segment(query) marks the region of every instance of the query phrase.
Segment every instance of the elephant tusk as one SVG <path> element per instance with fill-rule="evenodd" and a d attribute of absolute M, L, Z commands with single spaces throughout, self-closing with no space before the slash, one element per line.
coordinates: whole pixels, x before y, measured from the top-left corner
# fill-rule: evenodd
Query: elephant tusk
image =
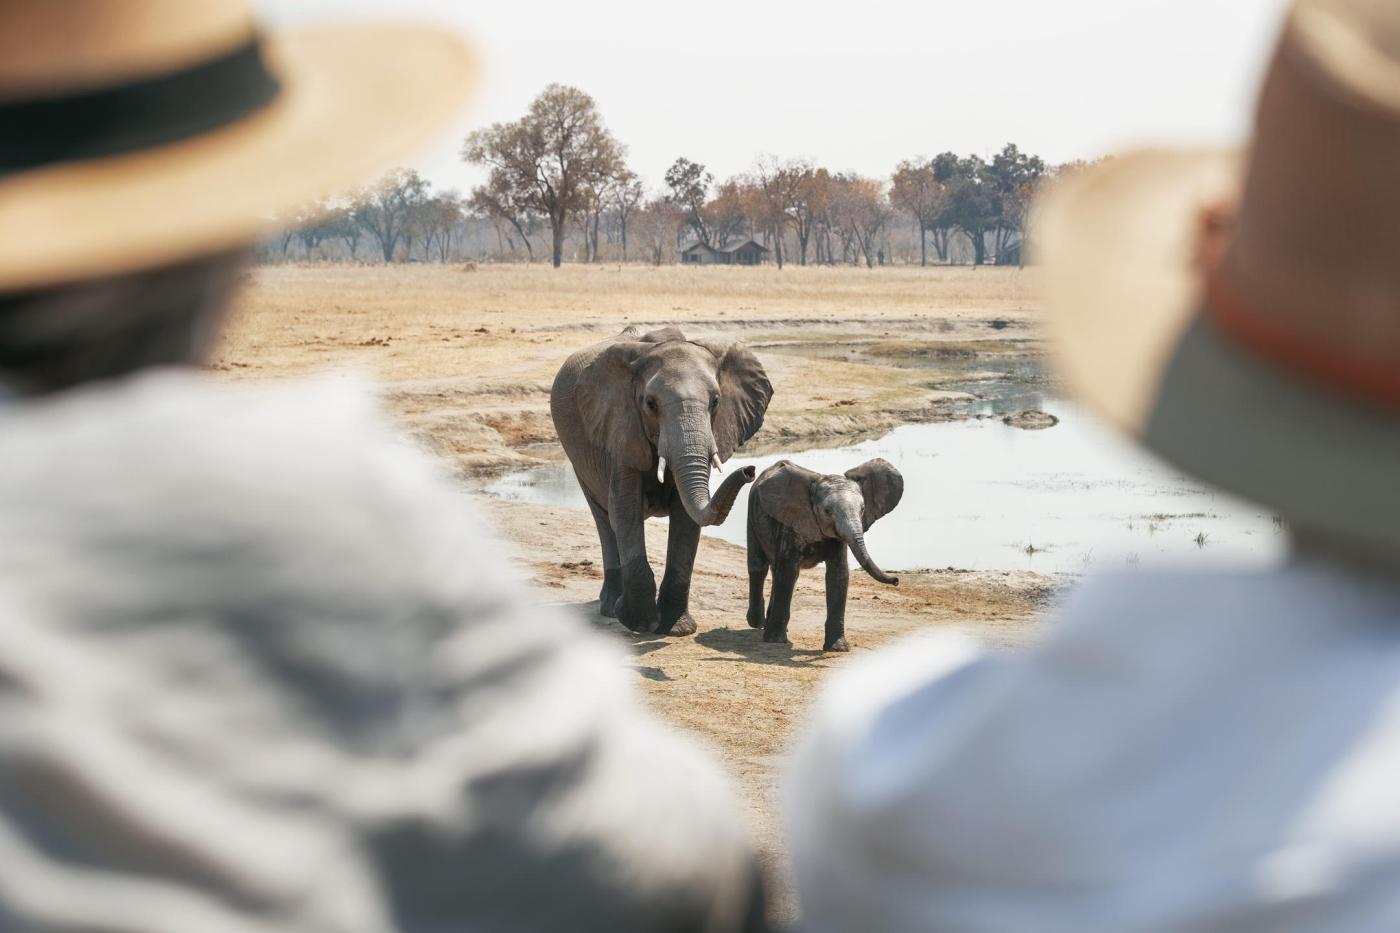
<path fill-rule="evenodd" d="M 666 467 L 666 459 L 663 457 L 659 457 L 657 467 L 657 477 L 658 483 L 664 483 Z"/>
<path fill-rule="evenodd" d="M 714 454 L 712 457 L 711 465 L 716 472 L 723 474 L 723 468 L 718 454 Z"/>

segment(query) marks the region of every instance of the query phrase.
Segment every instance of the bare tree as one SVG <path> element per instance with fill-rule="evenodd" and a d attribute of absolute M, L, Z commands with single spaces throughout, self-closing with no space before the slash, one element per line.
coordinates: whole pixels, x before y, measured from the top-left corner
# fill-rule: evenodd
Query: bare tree
<path fill-rule="evenodd" d="M 831 174 L 824 168 L 817 168 L 807 161 L 799 161 L 790 164 L 789 170 L 795 174 L 794 198 L 790 211 L 793 227 L 798 243 L 799 265 L 806 266 L 809 243 L 814 232 L 821 224 L 823 217 L 829 208 L 831 193 Z"/>
<path fill-rule="evenodd" d="M 430 197 L 420 208 L 420 224 L 425 236 L 425 258 L 431 258 L 435 246 L 438 260 L 445 263 L 450 255 L 453 235 L 464 216 L 464 208 L 460 193 L 454 190 L 449 190 Z"/>
<path fill-rule="evenodd" d="M 593 98 L 573 87 L 552 83 L 536 98 L 521 121 L 494 125 L 470 134 L 462 152 L 466 161 L 490 167 L 490 179 L 484 188 L 508 195 L 515 206 L 543 214 L 549 219 L 552 233 L 552 264 L 561 265 L 566 222 L 583 208 L 589 190 L 599 188 L 621 165 L 624 149 L 605 127 Z"/>
<path fill-rule="evenodd" d="M 609 191 L 619 226 L 623 262 L 627 260 L 628 240 L 628 225 L 632 215 L 642 202 L 645 195 L 641 181 L 634 172 L 624 167 L 614 178 Z"/>
<path fill-rule="evenodd" d="M 634 212 L 631 225 L 638 241 L 642 243 L 653 263 L 660 266 L 668 248 L 674 248 L 677 230 L 689 223 L 684 210 L 668 198 L 656 198 Z"/>
<path fill-rule="evenodd" d="M 497 222 L 499 235 L 499 222 L 504 221 L 512 227 L 525 245 L 529 262 L 534 262 L 533 246 L 527 230 L 531 217 L 529 209 L 517 199 L 516 194 L 506 183 L 504 178 L 493 177 L 486 185 L 476 187 L 467 201 L 468 209 L 477 215 Z"/>
<path fill-rule="evenodd" d="M 797 215 L 801 199 L 800 190 L 803 177 L 811 168 L 803 163 L 780 163 L 771 156 L 758 159 L 753 176 L 753 184 L 757 194 L 757 224 L 772 236 L 774 258 L 779 269 L 784 266 L 784 234 Z"/>
<path fill-rule="evenodd" d="M 837 188 L 833 209 L 837 222 L 846 232 L 848 245 L 853 246 L 863 255 L 868 269 L 874 267 L 875 252 L 879 237 L 892 215 L 893 211 L 882 184 L 874 179 L 851 175 L 837 177 Z"/>

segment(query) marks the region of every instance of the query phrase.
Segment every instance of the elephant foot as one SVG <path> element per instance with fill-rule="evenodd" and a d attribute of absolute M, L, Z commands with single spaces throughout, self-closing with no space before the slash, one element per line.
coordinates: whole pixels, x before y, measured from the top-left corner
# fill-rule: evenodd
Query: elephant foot
<path fill-rule="evenodd" d="M 684 612 L 669 625 L 664 625 L 657 630 L 659 634 L 675 637 L 683 637 L 695 634 L 698 629 L 697 624 L 688 612 Z"/>
<path fill-rule="evenodd" d="M 629 600 L 625 593 L 615 604 L 615 618 L 633 633 L 643 634 L 655 632 L 660 627 L 656 605 L 650 599 L 642 600 Z"/>
<path fill-rule="evenodd" d="M 756 614 L 751 611 L 747 617 L 747 622 L 750 628 L 761 629 L 764 625 L 764 619 L 762 611 Z"/>
<path fill-rule="evenodd" d="M 659 620 L 654 579 L 643 558 L 637 570 L 623 576 L 620 595 L 614 607 L 617 620 L 633 633 L 650 633 L 657 630 Z"/>
<path fill-rule="evenodd" d="M 635 634 L 649 634 L 656 632 L 658 624 L 653 613 L 649 619 L 646 613 L 630 613 L 619 607 L 616 618 L 622 625 Z"/>
<path fill-rule="evenodd" d="M 617 606 L 622 593 L 621 574 L 619 569 L 605 569 L 603 585 L 599 597 L 599 613 L 606 618 L 617 618 Z"/>
<path fill-rule="evenodd" d="M 823 651 L 840 652 L 848 652 L 850 649 L 848 644 L 846 638 L 843 636 L 824 644 Z"/>
<path fill-rule="evenodd" d="M 789 645 L 793 644 L 788 637 L 786 631 L 779 631 L 775 632 L 765 631 L 763 634 L 763 642 L 767 643 Z"/>

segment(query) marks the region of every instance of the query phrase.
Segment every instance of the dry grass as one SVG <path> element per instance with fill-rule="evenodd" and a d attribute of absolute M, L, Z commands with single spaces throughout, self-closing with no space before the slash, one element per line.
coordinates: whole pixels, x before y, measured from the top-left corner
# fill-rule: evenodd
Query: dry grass
<path fill-rule="evenodd" d="M 583 322 L 600 318 L 658 321 L 684 316 L 688 320 L 727 316 L 811 315 L 819 317 L 912 316 L 934 312 L 1023 310 L 1033 305 L 1035 271 L 988 267 L 888 267 L 871 270 L 849 267 L 734 268 L 632 265 L 567 265 L 557 270 L 543 265 L 483 265 L 474 267 L 417 264 L 393 266 L 306 265 L 265 267 L 255 272 L 256 302 L 244 308 L 305 309 L 309 304 L 329 302 L 348 309 L 371 308 L 409 319 L 445 315 L 490 326 L 533 326 Z"/>
<path fill-rule="evenodd" d="M 885 267 L 688 268 L 638 265 L 570 266 L 363 266 L 322 264 L 263 267 L 251 273 L 214 366 L 232 378 L 262 378 L 324 369 L 365 371 L 388 384 L 394 407 L 413 431 L 466 472 L 498 470 L 530 461 L 519 448 L 554 438 L 547 414 L 547 387 L 565 355 L 629 324 L 683 324 L 688 333 L 731 334 L 754 344 L 894 340 L 916 346 L 972 340 L 990 346 L 1013 332 L 990 329 L 988 319 L 1029 320 L 1035 273 L 1012 269 Z M 758 445 L 886 430 L 942 397 L 922 374 L 896 368 L 775 354 L 764 359 L 778 391 Z"/>

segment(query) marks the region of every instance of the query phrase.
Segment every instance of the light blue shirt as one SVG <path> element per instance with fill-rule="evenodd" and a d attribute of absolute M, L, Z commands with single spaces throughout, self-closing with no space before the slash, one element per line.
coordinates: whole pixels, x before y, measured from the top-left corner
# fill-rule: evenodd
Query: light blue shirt
<path fill-rule="evenodd" d="M 1320 564 L 1299 561 L 1279 571 L 1252 573 L 1139 573 L 1101 577 L 1082 585 L 1034 648 L 997 653 L 950 633 L 891 647 L 833 677 L 790 774 L 786 808 L 805 926 L 812 931 L 1073 931 L 1248 931 L 1338 933 L 1400 929 L 1400 589 L 1361 580 Z"/>

